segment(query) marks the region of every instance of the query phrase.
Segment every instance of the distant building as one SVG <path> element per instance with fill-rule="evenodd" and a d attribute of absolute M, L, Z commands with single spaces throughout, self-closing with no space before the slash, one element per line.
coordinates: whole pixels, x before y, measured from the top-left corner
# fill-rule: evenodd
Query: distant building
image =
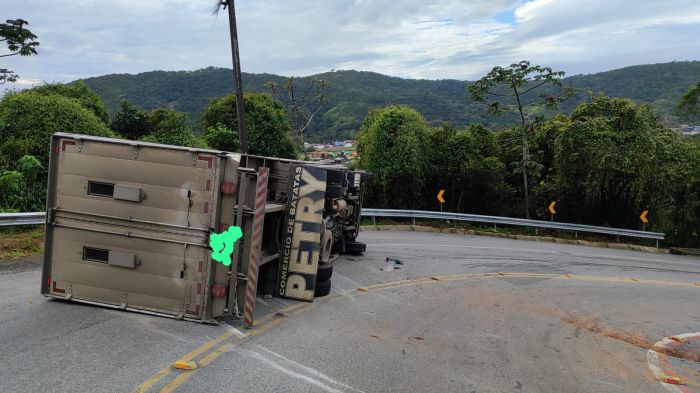
<path fill-rule="evenodd" d="M 332 157 L 330 153 L 326 152 L 318 151 L 314 151 L 311 155 L 312 160 L 318 160 L 331 159 Z"/>
<path fill-rule="evenodd" d="M 700 125 L 696 125 L 694 126 L 690 126 L 686 127 L 683 131 L 683 135 L 686 136 L 691 136 L 700 134 Z"/>

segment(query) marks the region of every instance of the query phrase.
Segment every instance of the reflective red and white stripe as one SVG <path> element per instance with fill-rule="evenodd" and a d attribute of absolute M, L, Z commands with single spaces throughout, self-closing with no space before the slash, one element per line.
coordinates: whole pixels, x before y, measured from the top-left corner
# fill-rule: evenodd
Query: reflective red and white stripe
<path fill-rule="evenodd" d="M 653 375 L 669 393 L 692 393 L 693 391 L 690 387 L 686 386 L 686 382 L 677 376 L 673 370 L 666 354 L 676 352 L 678 348 L 686 343 L 694 341 L 700 341 L 700 332 L 684 334 L 668 337 L 656 343 L 647 353 L 647 361 L 650 369 Z"/>
<path fill-rule="evenodd" d="M 252 239 L 250 250 L 250 256 L 248 269 L 246 293 L 244 312 L 244 326 L 248 328 L 252 327 L 253 323 L 255 306 L 259 266 L 261 257 L 261 249 L 263 232 L 263 228 L 269 171 L 266 167 L 259 168 L 255 199 L 255 205 L 253 222 Z"/>

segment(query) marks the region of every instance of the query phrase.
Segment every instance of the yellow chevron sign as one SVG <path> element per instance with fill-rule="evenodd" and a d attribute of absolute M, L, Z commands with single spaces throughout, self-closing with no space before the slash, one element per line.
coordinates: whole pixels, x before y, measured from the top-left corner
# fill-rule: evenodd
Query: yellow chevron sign
<path fill-rule="evenodd" d="M 445 203 L 445 199 L 443 197 L 445 190 L 443 189 L 441 189 L 437 195 L 437 198 L 440 203 Z"/>
<path fill-rule="evenodd" d="M 647 223 L 649 222 L 647 218 L 646 217 L 648 213 L 648 210 L 644 210 L 639 217 L 643 223 Z"/>

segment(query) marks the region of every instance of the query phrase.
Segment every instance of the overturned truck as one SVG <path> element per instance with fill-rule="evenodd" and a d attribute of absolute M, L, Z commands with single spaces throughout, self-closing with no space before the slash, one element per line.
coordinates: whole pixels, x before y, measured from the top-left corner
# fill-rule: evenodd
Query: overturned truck
<path fill-rule="evenodd" d="M 366 246 L 358 241 L 363 188 L 368 174 L 335 166 L 315 165 L 307 162 L 64 133 L 57 133 L 52 137 L 48 187 L 45 254 L 40 291 L 46 296 L 202 322 L 213 322 L 220 317 L 241 317 L 247 326 L 253 325 L 256 295 L 269 295 L 309 301 L 330 292 L 334 256 L 339 253 L 363 253 Z M 234 244 L 227 244 L 226 235 L 237 226 L 243 234 Z M 214 256 L 218 253 L 228 260 L 220 263 Z"/>

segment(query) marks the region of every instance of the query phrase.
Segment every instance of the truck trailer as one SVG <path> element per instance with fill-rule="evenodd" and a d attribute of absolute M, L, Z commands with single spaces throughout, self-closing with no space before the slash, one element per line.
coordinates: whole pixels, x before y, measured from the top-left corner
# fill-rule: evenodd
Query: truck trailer
<path fill-rule="evenodd" d="M 363 188 L 370 175 L 338 166 L 319 165 L 308 162 L 228 152 L 57 132 L 52 138 L 49 170 L 44 261 L 42 273 L 41 294 L 50 297 L 194 321 L 215 323 L 222 317 L 242 318 L 247 327 L 253 326 L 256 296 L 274 296 L 309 301 L 329 293 L 335 255 L 344 253 L 359 254 L 365 251 L 366 245 L 358 241 Z"/>

